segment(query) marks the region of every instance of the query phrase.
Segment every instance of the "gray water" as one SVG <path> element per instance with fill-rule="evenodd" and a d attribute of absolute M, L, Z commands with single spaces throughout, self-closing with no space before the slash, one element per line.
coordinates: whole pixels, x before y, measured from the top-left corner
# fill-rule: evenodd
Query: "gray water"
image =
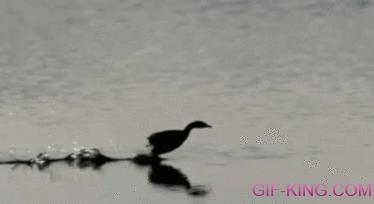
<path fill-rule="evenodd" d="M 259 203 L 371 203 L 371 198 L 254 198 L 250 193 L 254 183 L 372 183 L 374 176 L 373 148 L 374 118 L 374 66 L 374 2 L 370 0 L 191 0 L 184 1 L 166 0 L 155 1 L 139 0 L 0 0 L 0 157 L 5 160 L 11 158 L 32 158 L 39 152 L 47 152 L 54 156 L 64 155 L 82 146 L 99 148 L 106 154 L 113 156 L 128 156 L 145 151 L 146 137 L 153 132 L 168 129 L 183 129 L 187 123 L 197 119 L 207 121 L 214 129 L 194 130 L 191 136 L 181 148 L 167 155 L 166 164 L 177 169 L 187 177 L 193 185 L 201 185 L 209 191 L 205 196 L 192 196 L 180 188 L 171 189 L 149 182 L 147 176 L 149 169 L 125 162 L 104 165 L 100 171 L 72 168 L 65 164 L 52 165 L 43 172 L 23 166 L 0 166 L 0 203 Z"/>

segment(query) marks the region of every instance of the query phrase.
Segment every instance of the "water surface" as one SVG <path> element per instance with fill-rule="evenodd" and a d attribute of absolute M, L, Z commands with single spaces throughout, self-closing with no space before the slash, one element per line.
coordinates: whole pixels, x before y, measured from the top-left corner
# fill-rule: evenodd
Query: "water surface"
<path fill-rule="evenodd" d="M 373 23 L 374 9 L 372 0 L 213 0 L 163 1 L 131 0 L 69 0 L 65 1 L 21 0 L 0 0 L 0 158 L 8 159 L 14 156 L 29 158 L 44 150 L 56 156 L 63 155 L 80 146 L 97 147 L 112 156 L 128 156 L 144 151 L 146 137 L 152 132 L 172 128 L 182 128 L 191 121 L 198 119 L 206 121 L 215 128 L 208 130 L 196 130 L 182 147 L 169 155 L 165 164 L 179 170 L 192 184 L 205 186 L 210 192 L 204 196 L 191 196 L 182 189 L 171 189 L 148 181 L 148 167 L 142 168 L 128 162 L 107 164 L 100 171 L 72 168 L 64 164 L 56 164 L 44 171 L 21 166 L 13 170 L 8 166 L 0 166 L 0 187 L 1 203 L 242 203 L 262 203 L 275 201 L 279 203 L 370 203 L 369 199 L 349 198 L 278 198 L 256 199 L 250 195 L 250 186 L 257 182 L 277 183 L 371 183 L 374 175 L 374 166 L 370 156 L 373 152 L 374 92 Z"/>

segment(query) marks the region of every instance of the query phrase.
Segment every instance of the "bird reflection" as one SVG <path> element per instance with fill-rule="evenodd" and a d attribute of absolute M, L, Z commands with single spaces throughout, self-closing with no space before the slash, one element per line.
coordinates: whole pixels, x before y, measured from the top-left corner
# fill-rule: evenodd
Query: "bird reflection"
<path fill-rule="evenodd" d="M 162 164 L 165 159 L 158 156 L 145 154 L 139 154 L 134 157 L 126 158 L 115 158 L 107 156 L 97 149 L 95 148 L 85 148 L 61 158 L 52 158 L 46 153 L 41 153 L 37 155 L 35 159 L 23 160 L 17 159 L 6 161 L 0 161 L 0 165 L 14 165 L 12 169 L 14 169 L 21 165 L 25 165 L 32 168 L 36 166 L 39 171 L 44 171 L 53 164 L 58 163 L 65 163 L 72 167 L 76 167 L 82 169 L 90 168 L 94 170 L 100 170 L 102 166 L 108 163 L 123 161 L 127 161 L 132 163 L 137 166 L 148 168 L 148 181 L 152 184 L 169 190 L 182 189 L 190 196 L 205 196 L 209 191 L 206 186 L 200 185 L 201 186 L 191 184 L 187 176 L 178 169 L 170 165 Z"/>
<path fill-rule="evenodd" d="M 167 159 L 157 156 L 153 155 L 142 154 L 138 154 L 130 160 L 133 163 L 138 166 L 149 167 L 148 180 L 150 183 L 169 190 L 173 190 L 184 189 L 189 195 L 194 196 L 205 196 L 209 191 L 206 186 L 200 185 L 192 185 L 189 180 L 187 176 L 178 169 L 170 165 L 163 164 L 162 161 Z"/>
<path fill-rule="evenodd" d="M 151 165 L 148 176 L 148 180 L 153 184 L 164 187 L 168 189 L 180 188 L 185 189 L 188 194 L 194 196 L 202 196 L 207 195 L 208 191 L 205 186 L 192 186 L 187 176 L 180 171 L 180 170 L 169 165 L 161 164 L 162 163 L 159 163 Z"/>

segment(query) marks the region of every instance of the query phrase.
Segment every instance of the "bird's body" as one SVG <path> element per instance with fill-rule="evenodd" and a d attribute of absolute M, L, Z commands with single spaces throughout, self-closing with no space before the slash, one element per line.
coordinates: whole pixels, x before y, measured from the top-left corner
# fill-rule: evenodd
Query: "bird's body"
<path fill-rule="evenodd" d="M 183 131 L 184 130 L 169 130 L 161 132 L 155 133 L 148 137 L 149 144 L 153 147 L 152 150 L 152 154 L 156 155 L 172 151 L 182 145 L 185 140 L 187 139 L 188 135 L 188 133 Z"/>
<path fill-rule="evenodd" d="M 197 121 L 190 123 L 185 129 L 181 130 L 168 130 L 160 132 L 154 133 L 148 137 L 149 144 L 152 148 L 152 151 L 151 149 L 153 155 L 157 155 L 165 153 L 172 151 L 181 146 L 188 137 L 190 132 L 193 128 L 199 128 L 212 127 L 201 121 Z"/>

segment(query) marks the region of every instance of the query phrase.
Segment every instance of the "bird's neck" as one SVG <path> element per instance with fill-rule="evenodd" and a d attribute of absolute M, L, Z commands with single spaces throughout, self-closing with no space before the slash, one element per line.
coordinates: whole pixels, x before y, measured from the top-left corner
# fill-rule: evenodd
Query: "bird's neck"
<path fill-rule="evenodd" d="M 194 127 L 190 124 L 187 126 L 186 127 L 183 131 L 186 133 L 187 136 Z"/>

